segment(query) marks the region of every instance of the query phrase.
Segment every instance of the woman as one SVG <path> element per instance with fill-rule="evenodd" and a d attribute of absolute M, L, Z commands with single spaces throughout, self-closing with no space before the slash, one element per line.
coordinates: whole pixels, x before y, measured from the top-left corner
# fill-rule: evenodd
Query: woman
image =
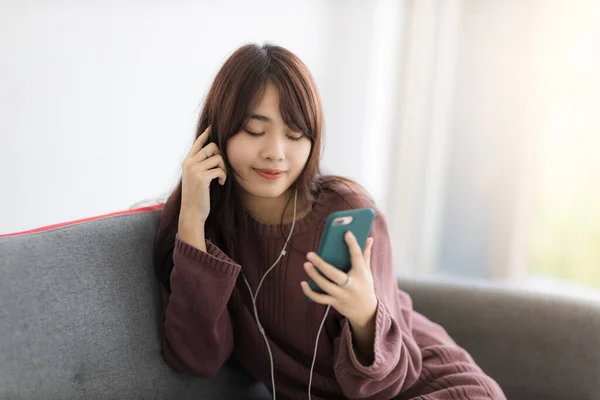
<path fill-rule="evenodd" d="M 326 399 L 360 398 L 375 399 L 505 399 L 501 389 L 441 327 L 413 310 L 410 297 L 398 288 L 392 261 L 392 251 L 385 219 L 362 188 L 347 178 L 320 175 L 319 164 L 323 116 L 315 82 L 305 65 L 291 51 L 272 45 L 246 45 L 234 52 L 219 71 L 208 94 L 199 119 L 196 138 L 182 165 L 182 180 L 166 202 L 157 233 L 154 261 L 163 296 L 163 353 L 167 362 L 180 372 L 210 378 L 231 355 L 281 399 L 305 398 Z M 366 207 L 376 209 L 376 215 L 364 253 L 350 233 L 345 239 L 352 257 L 352 269 L 346 274 L 327 264 L 315 254 L 326 219 L 331 212 Z M 305 282 L 311 277 L 325 293 L 314 293 Z"/>

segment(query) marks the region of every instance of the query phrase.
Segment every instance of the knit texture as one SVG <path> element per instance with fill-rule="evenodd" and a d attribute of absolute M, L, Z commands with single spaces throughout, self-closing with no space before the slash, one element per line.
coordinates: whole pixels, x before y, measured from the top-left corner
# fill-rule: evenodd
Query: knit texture
<path fill-rule="evenodd" d="M 338 183 L 332 191 L 323 191 L 317 199 L 310 213 L 296 223 L 287 253 L 265 279 L 256 301 L 259 318 L 266 332 L 274 359 L 277 396 L 281 399 L 306 399 L 311 366 L 317 333 L 327 306 L 306 300 L 299 282 L 309 279 L 303 267 L 308 252 L 316 251 L 327 217 L 332 212 L 369 206 L 377 211 L 370 234 L 374 239 L 371 257 L 371 267 L 378 304 L 375 318 L 374 359 L 371 365 L 362 365 L 356 353 L 349 322 L 332 307 L 329 312 L 319 340 L 311 391 L 313 399 L 383 399 L 462 400 L 505 399 L 503 392 L 494 380 L 485 374 L 466 351 L 455 343 L 442 327 L 413 310 L 410 296 L 399 288 L 393 266 L 391 245 L 385 218 L 359 187 L 352 190 Z M 203 377 L 213 377 L 230 356 L 235 356 L 247 370 L 271 389 L 270 363 L 267 347 L 255 321 L 251 296 L 242 276 L 243 272 L 254 293 L 264 274 L 278 257 L 292 224 L 268 225 L 249 217 L 249 233 L 241 243 L 240 263 L 233 262 L 213 241 L 206 240 L 207 252 L 191 246 L 177 235 L 172 259 L 173 267 L 170 280 L 171 293 L 162 285 L 163 309 L 163 355 L 168 363 L 180 372 Z"/>

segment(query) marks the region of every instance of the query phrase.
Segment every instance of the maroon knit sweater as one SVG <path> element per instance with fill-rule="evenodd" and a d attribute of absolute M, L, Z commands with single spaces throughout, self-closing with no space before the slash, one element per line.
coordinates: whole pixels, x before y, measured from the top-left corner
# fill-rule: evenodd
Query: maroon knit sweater
<path fill-rule="evenodd" d="M 306 399 L 316 335 L 327 306 L 306 300 L 299 282 L 308 279 L 303 267 L 308 251 L 316 251 L 326 219 L 331 212 L 353 208 L 372 207 L 377 211 L 370 235 L 375 239 L 371 256 L 371 267 L 377 299 L 374 357 L 372 365 L 362 365 L 357 358 L 349 322 L 332 307 L 320 336 L 311 390 L 313 399 L 436 399 L 453 400 L 506 399 L 501 388 L 479 368 L 469 354 L 452 340 L 443 328 L 412 309 L 411 297 L 399 288 L 393 266 L 391 245 L 385 219 L 369 198 L 359 190 L 354 192 L 339 183 L 332 192 L 323 191 L 315 203 L 311 212 L 296 223 L 288 251 L 264 281 L 256 302 L 259 317 L 268 337 L 274 360 L 277 395 L 279 399 Z M 245 368 L 271 390 L 270 364 L 268 350 L 255 321 L 250 294 L 241 274 L 242 270 L 254 292 L 263 275 L 278 257 L 292 224 L 283 225 L 283 236 L 278 225 L 263 224 L 249 217 L 250 232 L 241 244 L 242 252 L 239 264 L 233 261 L 210 240 L 206 241 L 207 253 L 176 237 L 170 281 L 171 292 L 161 285 L 164 306 L 163 319 L 163 354 L 167 362 L 180 372 L 203 377 L 214 376 L 229 356 L 234 355 Z"/>

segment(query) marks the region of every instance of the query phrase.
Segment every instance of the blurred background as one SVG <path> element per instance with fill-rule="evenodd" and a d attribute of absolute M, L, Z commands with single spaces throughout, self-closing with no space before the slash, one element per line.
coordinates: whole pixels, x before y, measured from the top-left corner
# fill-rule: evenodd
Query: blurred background
<path fill-rule="evenodd" d="M 600 2 L 589 0 L 499 0 L 249 1 L 32 1 L 0 0 L 0 176 L 2 184 L 0 235 L 164 201 L 179 179 L 181 163 L 191 144 L 202 101 L 219 67 L 234 50 L 248 42 L 279 44 L 296 53 L 312 71 L 321 93 L 325 116 L 325 145 L 322 170 L 356 179 L 370 191 L 388 220 L 396 265 L 399 275 L 483 279 L 538 289 L 596 295 L 600 290 Z"/>

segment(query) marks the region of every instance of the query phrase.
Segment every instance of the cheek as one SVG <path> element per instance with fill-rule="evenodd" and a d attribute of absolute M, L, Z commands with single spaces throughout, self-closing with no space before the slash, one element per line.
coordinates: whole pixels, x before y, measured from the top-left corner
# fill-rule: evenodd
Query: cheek
<path fill-rule="evenodd" d="M 247 162 L 248 151 L 244 151 L 244 149 L 248 149 L 247 144 L 245 144 L 243 138 L 236 135 L 227 142 L 226 148 L 226 152 L 230 163 L 234 169 L 239 169 L 239 167 L 243 167 Z"/>
<path fill-rule="evenodd" d="M 308 160 L 310 155 L 311 147 L 311 143 L 310 142 L 306 143 L 303 143 L 293 150 L 290 156 L 293 161 L 294 167 L 302 169 Z"/>

